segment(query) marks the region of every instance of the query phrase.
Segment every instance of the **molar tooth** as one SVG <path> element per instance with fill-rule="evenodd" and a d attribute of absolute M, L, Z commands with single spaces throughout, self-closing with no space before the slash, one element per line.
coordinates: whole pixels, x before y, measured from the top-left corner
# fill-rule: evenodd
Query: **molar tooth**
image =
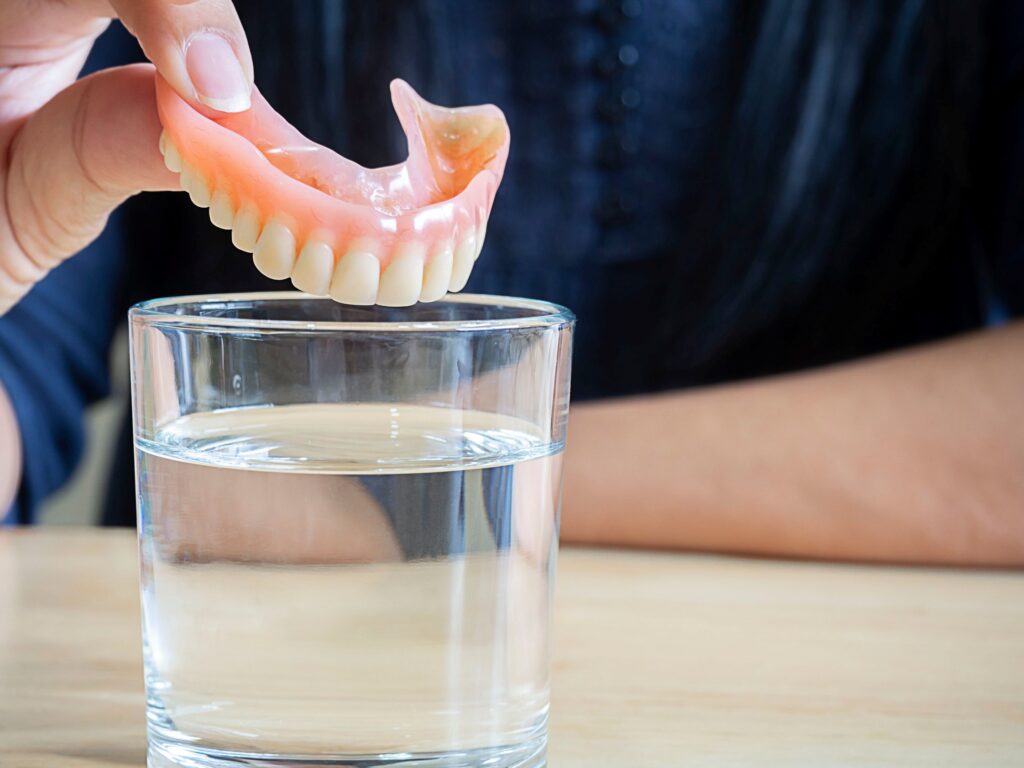
<path fill-rule="evenodd" d="M 337 264 L 329 288 L 329 295 L 335 300 L 345 304 L 370 305 L 376 303 L 380 274 L 380 263 L 371 246 L 364 241 L 354 241 Z"/>
<path fill-rule="evenodd" d="M 295 249 L 296 245 L 294 236 L 290 228 L 280 221 L 270 220 L 264 228 L 256 243 L 253 255 L 254 264 L 261 273 L 272 279 L 284 279 L 290 276 L 296 258 Z"/>
<path fill-rule="evenodd" d="M 213 195 L 210 205 L 209 212 L 211 223 L 215 226 L 222 229 L 231 230 L 235 215 L 234 207 L 230 197 L 227 193 L 222 190 L 217 190 Z"/>
<path fill-rule="evenodd" d="M 419 301 L 428 302 L 439 300 L 447 293 L 451 279 L 453 264 L 453 248 L 451 240 L 447 240 L 436 246 L 425 266 L 423 284 Z"/>
<path fill-rule="evenodd" d="M 232 241 L 236 248 L 249 253 L 253 252 L 260 234 L 261 224 L 258 212 L 250 206 L 246 206 L 239 211 L 234 219 L 232 229 Z"/>
<path fill-rule="evenodd" d="M 182 160 L 178 151 L 174 144 L 168 138 L 164 153 L 164 158 L 165 166 L 171 171 L 175 173 L 179 173 L 183 170 Z"/>
<path fill-rule="evenodd" d="M 473 267 L 477 251 L 476 244 L 476 232 L 473 228 L 460 242 L 455 249 L 452 275 L 448 290 L 454 292 L 460 291 L 465 287 Z"/>
<path fill-rule="evenodd" d="M 180 178 L 180 182 L 183 189 L 187 191 L 194 205 L 204 208 L 209 207 L 211 195 L 209 187 L 202 175 L 193 167 L 186 165 L 182 170 Z"/>
<path fill-rule="evenodd" d="M 328 295 L 334 263 L 334 255 L 332 249 L 326 243 L 316 240 L 308 240 L 300 252 L 291 276 L 292 283 L 298 290 L 315 295 Z"/>
<path fill-rule="evenodd" d="M 425 243 L 414 241 L 402 242 L 397 248 L 390 263 L 381 276 L 377 299 L 377 303 L 383 306 L 401 307 L 414 304 L 419 297 L 422 286 L 426 248 Z"/>

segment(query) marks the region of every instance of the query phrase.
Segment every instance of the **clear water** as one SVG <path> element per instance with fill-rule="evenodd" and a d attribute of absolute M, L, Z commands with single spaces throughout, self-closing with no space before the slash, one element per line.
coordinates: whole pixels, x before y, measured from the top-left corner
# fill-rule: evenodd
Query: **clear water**
<path fill-rule="evenodd" d="M 556 540 L 560 446 L 548 444 L 527 424 L 503 416 L 410 405 L 305 405 L 222 411 L 183 417 L 137 447 L 146 675 L 152 766 L 304 765 L 543 766 L 547 716 L 549 615 Z"/>

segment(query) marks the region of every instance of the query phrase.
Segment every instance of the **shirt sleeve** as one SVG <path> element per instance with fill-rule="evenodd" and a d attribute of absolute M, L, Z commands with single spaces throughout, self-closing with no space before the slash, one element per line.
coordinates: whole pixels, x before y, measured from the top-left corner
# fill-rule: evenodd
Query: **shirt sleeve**
<path fill-rule="evenodd" d="M 84 439 L 83 413 L 88 404 L 103 397 L 108 391 L 108 359 L 110 340 L 119 315 L 123 250 L 118 214 L 114 215 L 101 238 L 53 271 L 0 320 L 0 383 L 6 390 L 16 416 L 21 438 L 22 468 L 21 486 L 13 506 L 0 520 L 9 523 L 32 523 L 40 502 L 67 480 L 81 455 Z"/>

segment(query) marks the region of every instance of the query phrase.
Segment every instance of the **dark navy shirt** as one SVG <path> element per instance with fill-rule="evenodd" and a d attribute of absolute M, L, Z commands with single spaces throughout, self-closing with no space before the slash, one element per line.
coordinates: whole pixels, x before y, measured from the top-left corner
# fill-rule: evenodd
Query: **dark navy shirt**
<path fill-rule="evenodd" d="M 626 395 L 771 374 L 861 356 L 974 328 L 1024 310 L 1024 243 L 1020 211 L 1024 173 L 1024 28 L 1019 7 L 980 4 L 974 38 L 933 52 L 920 3 L 873 4 L 845 16 L 848 2 L 821 3 L 789 22 L 817 42 L 789 49 L 786 25 L 770 13 L 752 24 L 747 3 L 645 0 L 555 2 L 355 4 L 321 3 L 318 18 L 281 15 L 279 0 L 239 3 L 256 60 L 257 80 L 273 104 L 308 135 L 368 165 L 397 161 L 403 141 L 386 100 L 388 79 L 399 74 L 440 104 L 495 102 L 505 110 L 514 136 L 510 161 L 469 290 L 543 298 L 566 304 L 578 314 L 573 387 L 578 399 Z M 7 520 L 29 522 L 39 502 L 66 479 L 81 452 L 83 410 L 106 392 L 109 341 L 130 302 L 156 296 L 272 287 L 184 195 L 150 195 L 132 200 L 116 215 L 100 240 L 60 267 L 0 322 L 0 376 L 17 412 L 25 454 L 22 490 Z M 125 426 L 105 514 L 109 522 L 131 523 L 132 508 L 130 431 Z M 101 39 L 93 67 L 128 54 L 123 31 Z M 372 7 L 412 8 L 387 22 L 387 47 Z M 276 12 L 274 25 L 255 17 Z"/>

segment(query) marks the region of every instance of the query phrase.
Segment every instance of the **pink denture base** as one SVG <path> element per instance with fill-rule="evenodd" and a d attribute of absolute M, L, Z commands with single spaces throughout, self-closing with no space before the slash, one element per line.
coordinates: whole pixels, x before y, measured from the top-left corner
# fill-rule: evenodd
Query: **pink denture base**
<path fill-rule="evenodd" d="M 390 216 L 367 203 L 342 200 L 294 178 L 273 164 L 253 142 L 279 139 L 286 124 L 254 88 L 252 108 L 243 114 L 209 118 L 184 101 L 158 74 L 156 81 L 158 112 L 165 131 L 186 164 L 197 170 L 212 188 L 229 194 L 237 210 L 251 205 L 264 220 L 272 216 L 290 226 L 300 244 L 313 234 L 335 249 L 356 238 L 374 238 L 383 246 L 379 255 L 384 262 L 397 243 L 408 240 L 430 243 L 446 240 L 458 242 L 462 236 L 485 224 L 503 173 L 509 147 L 507 124 L 502 145 L 459 193 L 452 197 Z M 412 147 L 415 142 L 421 147 L 424 139 L 409 132 L 416 123 L 405 111 L 416 109 L 418 105 L 402 99 L 419 99 L 410 88 L 400 83 L 404 91 L 392 88 L 396 106 Z M 423 159 L 412 157 L 408 162 L 411 179 L 422 178 Z M 503 117 L 498 109 L 489 105 L 465 110 L 487 110 L 486 115 Z M 444 109 L 419 100 L 421 104 L 432 110 Z"/>

